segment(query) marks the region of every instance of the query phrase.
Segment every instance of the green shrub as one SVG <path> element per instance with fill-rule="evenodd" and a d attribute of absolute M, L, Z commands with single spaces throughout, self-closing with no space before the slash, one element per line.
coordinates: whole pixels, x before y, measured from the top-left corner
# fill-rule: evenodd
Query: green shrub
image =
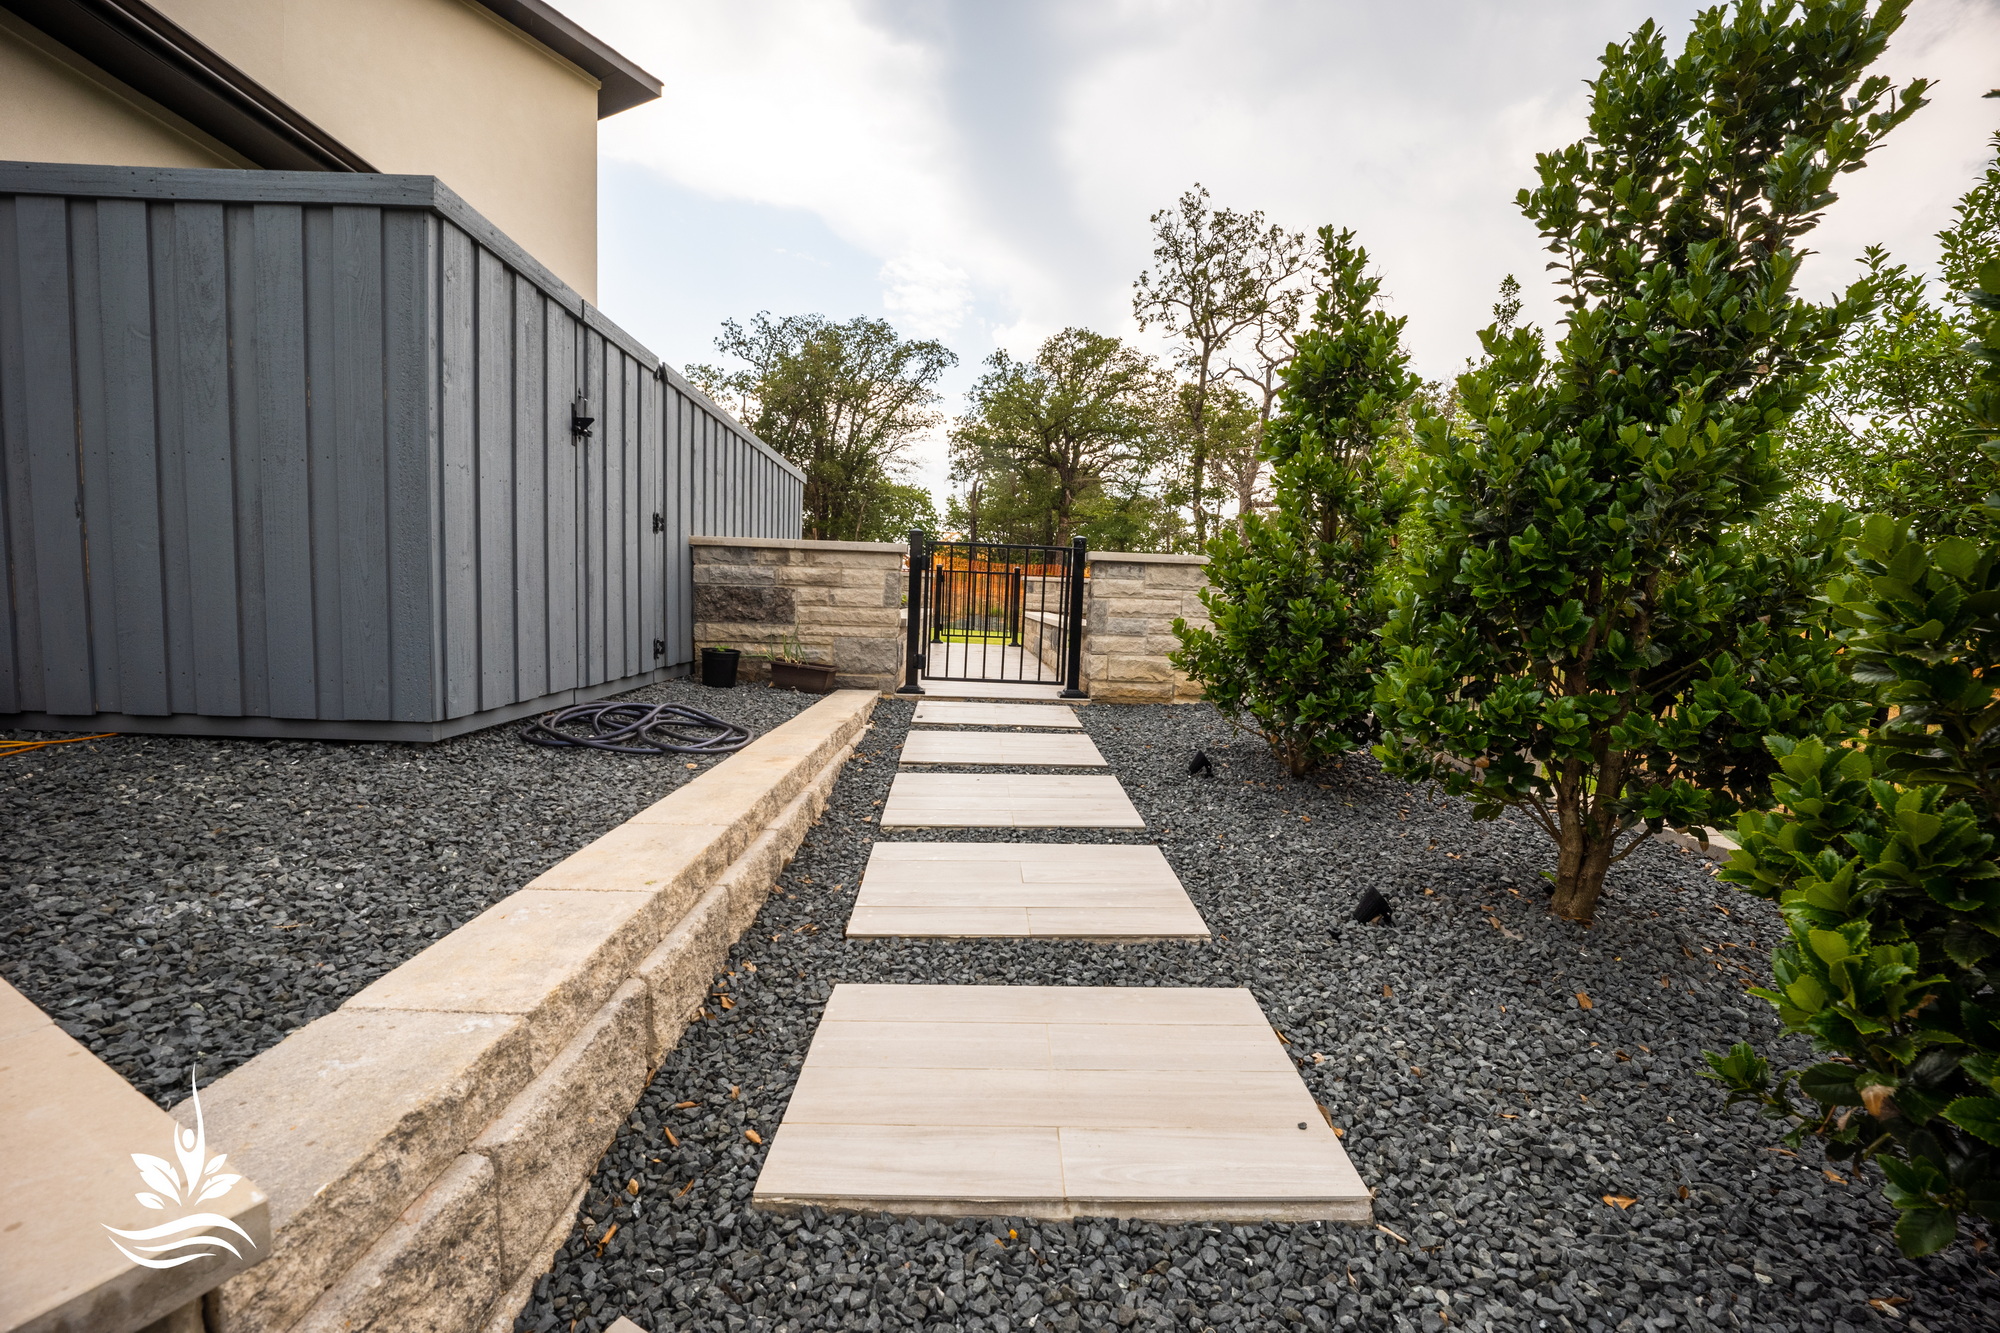
<path fill-rule="evenodd" d="M 1823 307 L 1795 295 L 1801 241 L 1882 136 L 1923 103 L 1921 80 L 1900 94 L 1867 71 L 1903 18 L 1901 4 L 1838 0 L 1801 6 L 1748 1 L 1702 12 L 1677 59 L 1651 23 L 1606 52 L 1591 94 L 1588 138 L 1539 159 L 1541 185 L 1519 201 L 1547 240 L 1568 314 L 1553 350 L 1534 328 L 1483 333 L 1488 360 L 1458 380 L 1461 418 L 1422 421 L 1419 475 L 1425 536 L 1383 635 L 1392 653 L 1376 696 L 1389 768 L 1470 798 L 1478 817 L 1524 809 L 1557 843 L 1553 911 L 1590 922 L 1609 866 L 1662 825 L 1691 830 L 1764 802 L 1772 765 L 1759 746 L 1765 734 L 1815 735 L 1851 692 L 1826 638 L 1801 621 L 1811 569 L 1752 552 L 1741 535 L 1788 483 L 1774 459 L 1776 433 L 1810 394 L 1847 328 L 1874 300 L 1865 282 Z"/>
<path fill-rule="evenodd" d="M 1383 439 L 1400 428 L 1401 408 L 1418 385 L 1400 341 L 1405 320 L 1390 317 L 1375 305 L 1381 281 L 1367 274 L 1368 257 L 1351 233 L 1319 231 L 1325 285 L 1284 377 L 1282 406 L 1265 439 L 1275 494 L 1270 514 L 1244 516 L 1240 533 L 1226 529 L 1207 545 L 1209 588 L 1202 594 L 1213 628 L 1173 622 L 1181 644 L 1170 659 L 1194 680 L 1224 716 L 1261 736 L 1293 777 L 1366 739 L 1381 618 L 1378 583 L 1401 502 L 1401 488 L 1384 475 L 1374 456 Z"/>
<path fill-rule="evenodd" d="M 1779 904 L 1792 935 L 1773 955 L 1774 986 L 1754 991 L 1774 1005 L 1788 1030 L 1807 1035 L 1829 1061 L 1772 1078 L 1767 1062 L 1744 1042 L 1725 1056 L 1708 1053 L 1711 1075 L 1775 1120 L 1792 1122 L 1788 1142 L 1818 1136 L 1831 1159 L 1880 1163 L 1899 1216 L 1895 1237 L 1906 1254 L 1925 1254 L 1951 1243 L 1963 1214 L 2000 1221 L 2000 1006 L 1994 966 L 2000 945 L 2000 703 L 2000 550 L 1954 536 L 1925 546 L 1901 523 L 1880 515 L 1866 521 L 1849 552 L 1850 571 L 1828 585 L 1826 600 L 1861 679 L 1875 684 L 1895 715 L 1851 743 L 1771 741 L 1782 771 L 1773 789 L 1785 812 L 1742 817 L 1741 845 L 1722 877 Z"/>

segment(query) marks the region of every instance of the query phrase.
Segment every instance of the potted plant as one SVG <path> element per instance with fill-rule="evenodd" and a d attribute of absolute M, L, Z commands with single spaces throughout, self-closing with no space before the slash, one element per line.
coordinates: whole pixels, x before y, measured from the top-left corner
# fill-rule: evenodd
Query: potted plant
<path fill-rule="evenodd" d="M 812 693 L 830 693 L 834 687 L 835 667 L 807 661 L 805 649 L 795 631 L 770 652 L 769 661 L 772 687 Z"/>
<path fill-rule="evenodd" d="M 736 682 L 741 653 L 738 649 L 724 645 L 703 648 L 701 656 L 701 682 L 705 687 L 732 689 Z"/>

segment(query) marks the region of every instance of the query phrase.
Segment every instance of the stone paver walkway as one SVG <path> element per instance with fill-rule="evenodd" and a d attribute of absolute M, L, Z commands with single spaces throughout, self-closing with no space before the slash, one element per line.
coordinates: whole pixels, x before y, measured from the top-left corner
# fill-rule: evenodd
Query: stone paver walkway
<path fill-rule="evenodd" d="M 1248 989 L 841 985 L 834 988 L 754 1190 L 752 1203 L 769 1208 L 815 1207 L 928 1215 L 1110 1216 L 1173 1220 L 1369 1220 L 1371 1196 Z M 879 842 L 873 847 L 846 931 L 847 938 L 1207 939 L 1207 927 L 1157 845 Z M 880 828 L 1143 828 L 1145 824 L 1115 775 L 903 773 L 894 776 L 881 815 Z M 1105 763 L 1089 736 L 1003 731 L 909 731 L 899 762 L 1047 766 Z"/>
<path fill-rule="evenodd" d="M 1108 767 L 1104 758 L 1088 735 L 1034 732 L 913 731 L 908 733 L 899 761 L 906 764 Z"/>
<path fill-rule="evenodd" d="M 1211 937 L 1208 928 L 1158 847 L 1123 844 L 919 843 L 877 843 L 871 853 L 845 933 L 851 938 L 894 937 L 956 938 L 1001 937 L 1125 940 Z"/>
<path fill-rule="evenodd" d="M 1368 1220 L 1370 1196 L 1249 991 L 1241 989 L 836 985 L 756 1186 L 753 1201 L 762 1207 L 812 1206 L 936 1215 L 1001 1214 L 1039 1218 L 1119 1216 L 1177 1220 Z"/>

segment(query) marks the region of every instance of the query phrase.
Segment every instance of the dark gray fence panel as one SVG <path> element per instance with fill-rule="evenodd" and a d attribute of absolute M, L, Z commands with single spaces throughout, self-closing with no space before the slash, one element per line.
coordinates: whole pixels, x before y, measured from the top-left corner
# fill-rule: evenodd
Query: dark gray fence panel
<path fill-rule="evenodd" d="M 171 172 L 0 164 L 0 720 L 0 724 L 285 734 L 433 736 L 684 667 L 692 657 L 689 534 L 797 536 L 800 475 L 433 181 L 406 177 L 368 183 L 297 173 Z M 570 403 L 585 384 L 599 420 L 591 440 L 571 438 Z"/>

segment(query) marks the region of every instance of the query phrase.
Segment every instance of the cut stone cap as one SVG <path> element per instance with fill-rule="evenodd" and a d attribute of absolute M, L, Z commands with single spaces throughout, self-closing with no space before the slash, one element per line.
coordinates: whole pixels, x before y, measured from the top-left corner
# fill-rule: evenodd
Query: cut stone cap
<path fill-rule="evenodd" d="M 10 1333 L 129 1333 L 195 1301 L 220 1282 L 260 1261 L 271 1247 L 268 1207 L 264 1194 L 225 1161 L 209 1172 L 219 1148 L 196 1132 L 181 1138 L 181 1126 L 6 983 L 0 982 L 0 1190 L 0 1329 Z M 145 1249 L 205 1235 L 217 1240 L 163 1252 L 172 1258 L 198 1252 L 206 1256 L 165 1269 L 149 1268 L 122 1253 L 115 1240 L 140 1257 L 155 1257 Z M 236 1177 L 214 1198 L 199 1197 L 227 1176 Z M 135 1154 L 154 1159 L 143 1179 Z M 230 1224 L 192 1222 L 205 1213 Z"/>

